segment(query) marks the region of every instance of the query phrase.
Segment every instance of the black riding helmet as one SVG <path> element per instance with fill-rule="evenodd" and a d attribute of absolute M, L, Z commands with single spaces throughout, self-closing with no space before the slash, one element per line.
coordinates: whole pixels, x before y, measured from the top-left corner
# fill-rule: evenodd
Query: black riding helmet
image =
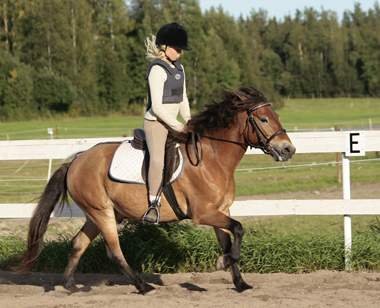
<path fill-rule="evenodd" d="M 175 47 L 184 50 L 189 51 L 193 49 L 188 44 L 188 37 L 186 29 L 182 26 L 176 23 L 171 23 L 163 26 L 159 29 L 156 37 L 156 41 L 157 45 L 165 45 Z"/>

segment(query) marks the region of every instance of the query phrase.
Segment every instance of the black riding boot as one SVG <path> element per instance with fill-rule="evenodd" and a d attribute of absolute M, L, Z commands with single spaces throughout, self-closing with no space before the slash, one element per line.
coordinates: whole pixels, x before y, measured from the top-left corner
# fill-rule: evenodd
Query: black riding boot
<path fill-rule="evenodd" d="M 151 224 L 158 225 L 160 216 L 159 207 L 162 205 L 156 201 L 154 201 L 148 209 L 143 218 L 143 222 L 146 223 Z"/>

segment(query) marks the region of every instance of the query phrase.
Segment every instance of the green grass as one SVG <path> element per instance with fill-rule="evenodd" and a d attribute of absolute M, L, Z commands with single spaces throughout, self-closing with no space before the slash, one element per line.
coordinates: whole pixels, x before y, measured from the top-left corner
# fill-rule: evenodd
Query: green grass
<path fill-rule="evenodd" d="M 46 186 L 48 175 L 48 160 L 33 160 L 31 161 L 0 161 L 0 203 L 23 203 L 28 202 L 40 196 Z M 52 166 L 52 172 L 58 169 L 65 160 L 54 160 Z"/>
<path fill-rule="evenodd" d="M 137 223 L 123 225 L 119 233 L 122 251 L 131 267 L 138 272 L 151 273 L 208 272 L 214 271 L 217 258 L 222 252 L 214 234 L 210 228 L 202 228 L 196 227 L 191 223 L 178 223 L 156 227 Z M 252 226 L 246 227 L 242 245 L 241 258 L 239 265 L 242 272 L 271 273 L 281 272 L 286 273 L 296 273 L 320 270 L 344 270 L 344 250 L 343 231 L 331 232 L 324 231 L 307 233 L 280 234 L 269 232 L 265 229 Z M 370 225 L 353 234 L 353 241 L 351 263 L 353 271 L 370 270 L 380 270 L 380 243 L 379 222 L 375 221 Z M 48 272 L 63 272 L 67 264 L 67 258 L 62 256 L 68 256 L 70 251 L 70 240 L 64 236 L 58 240 L 45 243 L 34 270 Z M 89 247 L 84 254 L 79 264 L 78 271 L 84 273 L 112 273 L 120 271 L 107 259 L 104 244 L 102 238 L 97 238 Z M 24 252 L 26 248 L 25 242 L 14 237 L 1 237 L 0 242 L 0 269 L 9 269 L 9 265 L 15 265 L 18 259 L 13 256 Z"/>
<path fill-rule="evenodd" d="M 305 129 L 328 128 L 334 128 L 336 124 L 342 127 L 369 126 L 369 119 L 372 119 L 372 125 L 380 125 L 380 99 L 376 98 L 357 98 L 353 99 L 345 98 L 337 98 L 335 99 L 294 99 L 286 100 L 283 108 L 275 111 L 281 116 L 281 121 L 285 129 Z"/>
<path fill-rule="evenodd" d="M 236 187 L 236 192 L 237 196 L 246 196 L 258 194 L 270 194 L 287 192 L 306 191 L 313 191 L 331 187 L 341 189 L 343 183 L 338 183 L 336 159 L 336 154 L 296 154 L 290 162 L 278 163 L 273 161 L 272 157 L 260 155 L 245 155 L 238 167 L 235 173 Z M 375 183 L 379 182 L 380 176 L 380 161 L 378 155 L 373 152 L 368 152 L 366 157 L 352 158 L 350 163 L 351 175 L 351 183 Z M 354 162 L 366 159 L 369 161 L 359 162 Z M 325 163 L 325 165 L 317 165 L 321 163 Z"/>
<path fill-rule="evenodd" d="M 2 236 L 0 239 L 0 269 L 10 269 L 17 264 L 20 260 L 19 256 L 24 254 L 27 248 L 26 240 L 20 238 L 16 236 Z"/>
<path fill-rule="evenodd" d="M 365 125 L 369 126 L 369 119 L 372 119 L 372 125 L 380 125 L 380 99 L 374 98 L 357 98 L 353 99 L 345 98 L 339 98 L 335 99 L 294 99 L 286 100 L 283 108 L 275 111 L 281 116 L 281 122 L 286 129 L 303 129 L 330 128 L 336 125 L 343 127 L 348 127 Z M 0 122 L 0 140 L 49 139 L 50 135 L 47 132 L 47 128 L 53 128 L 54 132 L 54 139 L 56 136 L 56 127 L 58 127 L 58 138 L 73 138 L 118 137 L 129 134 L 135 128 L 142 128 L 143 116 L 110 116 L 108 117 L 98 117 L 66 119 L 60 118 L 48 120 L 12 122 Z"/>
<path fill-rule="evenodd" d="M 58 120 L 32 121 L 8 122 L 0 122 L 0 141 L 9 140 L 47 139 L 52 138 L 47 132 L 47 128 L 53 128 L 54 136 L 56 139 L 58 131 L 58 138 L 62 139 L 83 138 L 121 137 L 125 135 L 127 136 L 131 136 L 134 128 L 142 128 L 143 120 L 143 116 L 130 116 L 126 117 L 98 117 Z"/>
<path fill-rule="evenodd" d="M 268 233 L 284 236 L 294 234 L 317 234 L 323 232 L 325 233 L 338 234 L 342 233 L 344 229 L 344 217 L 340 215 L 316 215 L 308 216 L 285 216 L 247 217 L 243 220 L 243 226 L 250 228 L 252 227 L 256 230 L 264 230 Z M 377 215 L 352 215 L 352 229 L 354 233 L 361 232 L 372 225 L 377 224 Z"/>

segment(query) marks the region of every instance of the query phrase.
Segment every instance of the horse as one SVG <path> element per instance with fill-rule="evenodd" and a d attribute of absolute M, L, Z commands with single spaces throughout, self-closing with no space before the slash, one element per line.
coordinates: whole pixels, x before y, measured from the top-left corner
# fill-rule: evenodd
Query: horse
<path fill-rule="evenodd" d="M 239 293 L 253 288 L 243 280 L 238 267 L 244 230 L 240 222 L 230 217 L 229 209 L 235 199 L 235 189 L 234 172 L 248 147 L 260 148 L 264 153 L 272 156 L 275 161 L 287 161 L 294 155 L 295 149 L 272 106 L 260 91 L 250 86 L 245 86 L 234 90 L 220 89 L 220 97 L 218 101 L 214 100 L 188 122 L 183 132 L 179 133 L 169 129 L 171 134 L 176 138 L 183 153 L 186 153 L 182 174 L 172 185 L 181 211 L 196 224 L 212 226 L 223 252 L 216 262 L 216 270 L 229 269 L 236 289 Z M 18 268 L 19 273 L 25 273 L 31 270 L 38 257 L 51 214 L 56 206 L 68 205 L 68 193 L 85 214 L 86 220 L 80 231 L 76 234 L 71 243 L 71 250 L 63 281 L 64 288 L 72 292 L 80 291 L 75 282 L 75 274 L 80 258 L 90 243 L 101 233 L 104 239 L 107 255 L 133 284 L 141 295 L 153 292 L 155 288 L 140 278 L 128 264 L 120 248 L 117 225 L 125 219 L 141 222 L 149 205 L 146 186 L 119 182 L 111 178 L 108 171 L 114 153 L 119 142 L 99 144 L 83 152 L 70 162 L 64 164 L 56 171 L 48 182 L 37 204 L 29 224 L 27 252 Z M 164 195 L 161 201 L 160 224 L 179 221 Z M 191 139 L 196 139 L 193 146 L 189 145 Z M 231 232 L 234 238 L 232 243 Z"/>

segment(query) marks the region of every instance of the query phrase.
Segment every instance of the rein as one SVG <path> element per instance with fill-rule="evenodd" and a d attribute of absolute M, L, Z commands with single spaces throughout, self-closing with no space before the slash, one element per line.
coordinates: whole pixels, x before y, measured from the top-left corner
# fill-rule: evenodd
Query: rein
<path fill-rule="evenodd" d="M 201 142 L 201 138 L 200 134 L 196 134 L 193 132 L 191 132 L 192 143 L 194 152 L 196 157 L 197 162 L 194 164 L 191 159 L 188 150 L 188 142 L 186 145 L 186 149 L 187 155 L 191 164 L 194 166 L 198 166 L 200 162 L 202 162 L 204 156 L 203 154 L 203 150 Z M 200 145 L 201 150 L 201 154 L 199 157 L 198 144 L 197 146 L 198 140 Z M 206 136 L 201 136 L 204 137 Z"/>
<path fill-rule="evenodd" d="M 192 141 L 194 152 L 197 160 L 196 167 L 203 159 L 203 151 L 201 143 L 201 139 L 202 137 L 218 141 L 226 142 L 239 145 L 246 146 L 252 148 L 260 149 L 266 154 L 270 154 L 272 150 L 272 146 L 270 143 L 270 141 L 280 134 L 287 131 L 285 129 L 281 129 L 268 138 L 267 138 L 263 132 L 257 124 L 252 115 L 252 112 L 262 107 L 271 106 L 270 101 L 265 103 L 261 104 L 252 108 L 247 111 L 248 115 L 246 122 L 246 126 L 243 132 L 248 131 L 248 142 L 246 143 L 229 140 L 210 136 L 204 135 L 201 136 L 198 134 L 195 135 L 192 131 Z M 250 139 L 249 128 L 250 123 L 258 138 L 259 145 L 253 144 Z M 201 156 L 199 156 L 198 146 L 197 145 L 197 141 L 199 141 L 201 150 Z M 266 140 L 264 142 L 263 136 Z"/>

